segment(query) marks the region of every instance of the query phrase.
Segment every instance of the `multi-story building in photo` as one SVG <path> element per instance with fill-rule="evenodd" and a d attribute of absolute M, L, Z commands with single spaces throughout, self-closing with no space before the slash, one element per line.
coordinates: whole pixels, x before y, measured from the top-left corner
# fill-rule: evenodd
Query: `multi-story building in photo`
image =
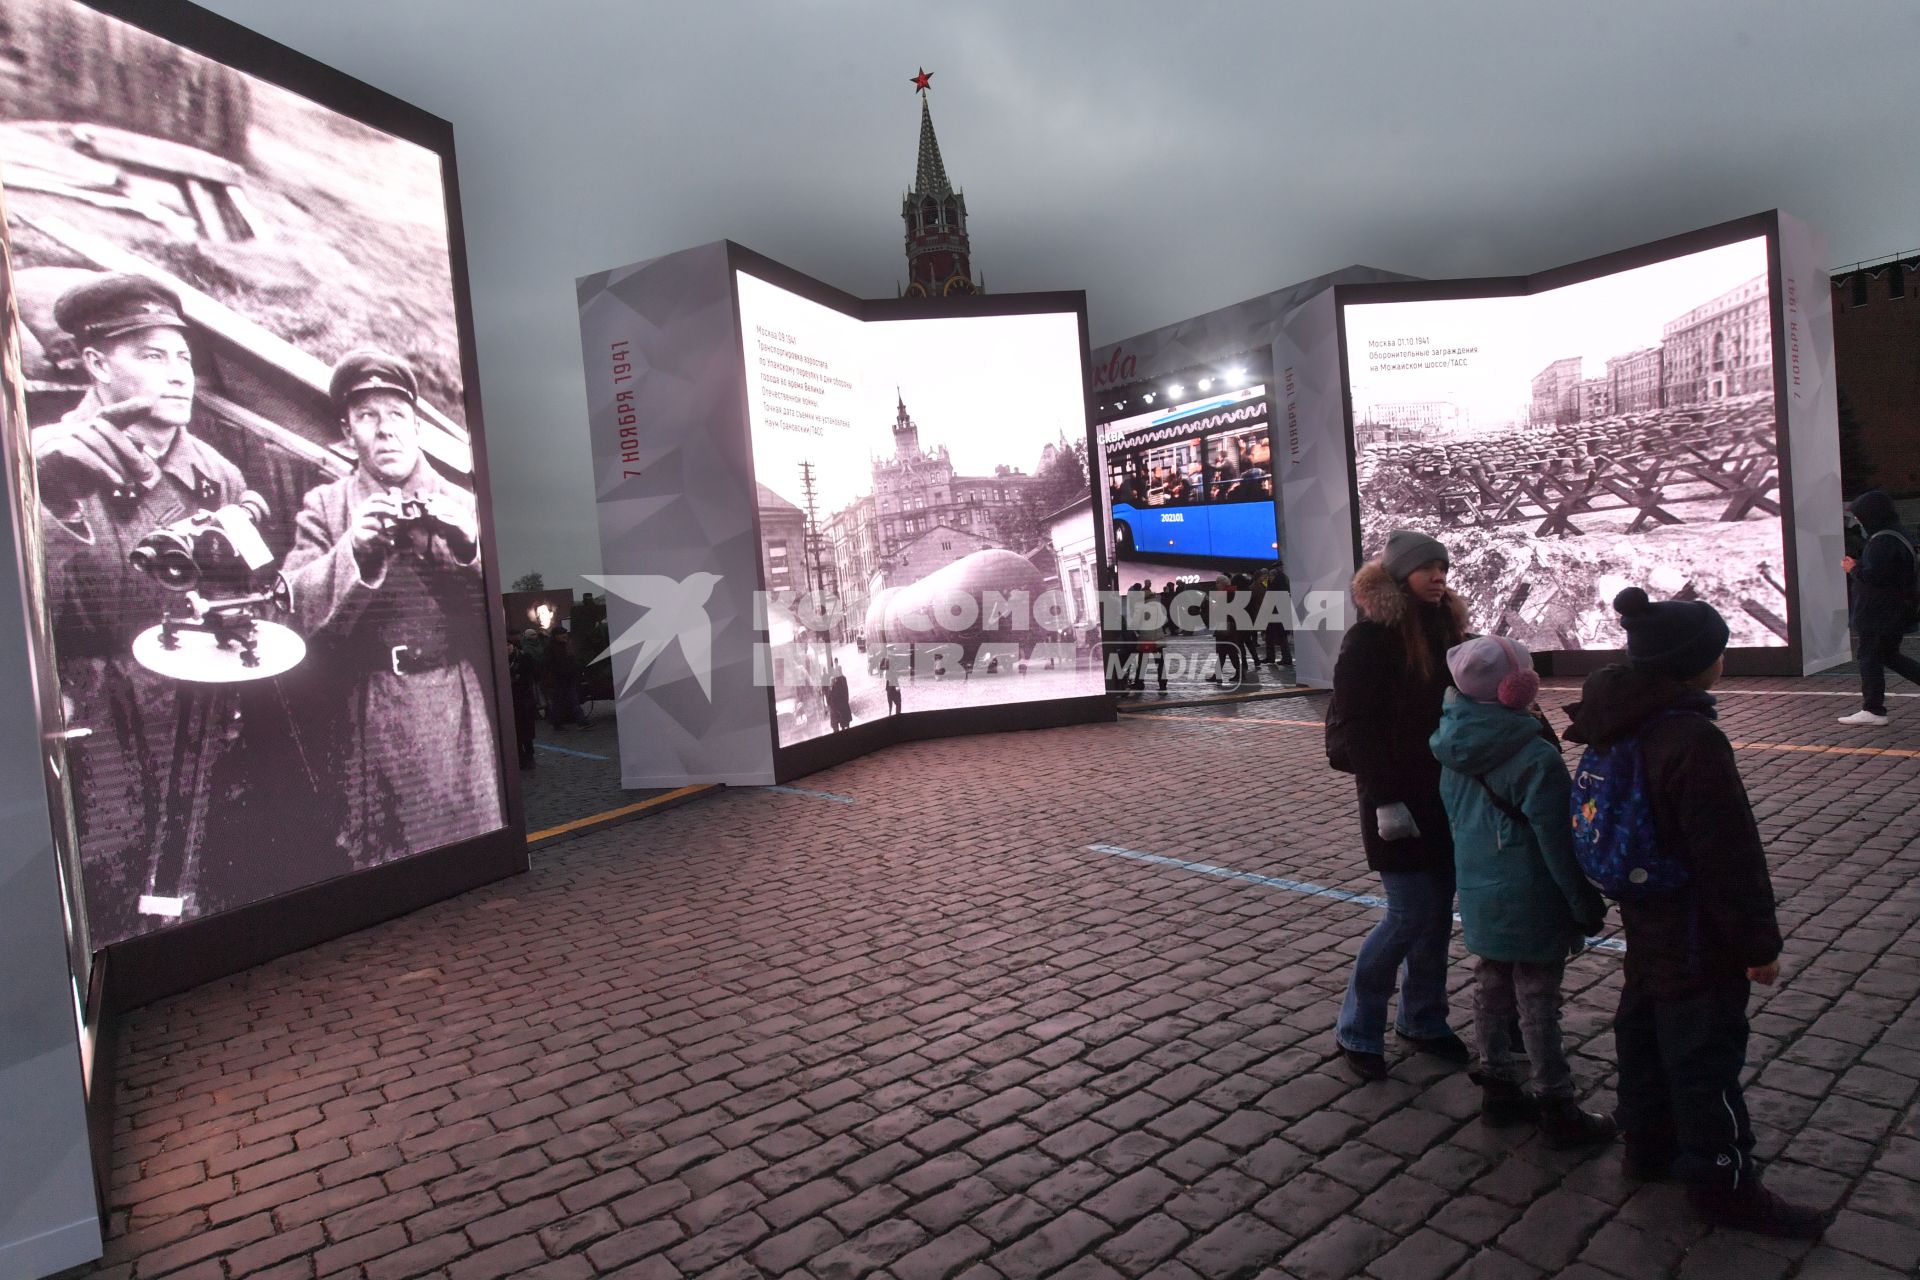
<path fill-rule="evenodd" d="M 901 397 L 893 427 L 894 453 L 872 463 L 872 490 L 824 520 L 822 527 L 843 591 L 853 594 L 913 581 L 978 549 L 1001 546 L 1027 555 L 1034 547 L 1013 545 L 1018 531 L 1038 517 L 1028 496 L 1041 479 L 1004 465 L 989 476 L 956 476 L 946 448 L 922 449 L 917 428 Z"/>
<path fill-rule="evenodd" d="M 1369 425 L 1407 432 L 1456 431 L 1468 424 L 1458 404 L 1443 400 L 1425 400 L 1373 404 L 1368 412 Z"/>
<path fill-rule="evenodd" d="M 1606 363 L 1613 412 L 1623 414 L 1640 413 L 1663 407 L 1662 388 L 1663 349 L 1657 345 L 1609 358 Z"/>
<path fill-rule="evenodd" d="M 1611 380 L 1604 378 L 1581 379 L 1575 389 L 1577 413 L 1580 421 L 1592 421 L 1612 416 L 1615 411 Z"/>
<path fill-rule="evenodd" d="M 1578 419 L 1578 388 L 1583 379 L 1583 359 L 1577 356 L 1555 360 L 1532 379 L 1531 422 L 1536 425 L 1568 423 Z"/>
<path fill-rule="evenodd" d="M 1666 408 L 1773 390 L 1773 353 L 1771 337 L 1771 303 L 1767 276 L 1762 274 L 1665 324 L 1663 332 L 1663 397 Z"/>
<path fill-rule="evenodd" d="M 807 589 L 809 584 L 806 569 L 806 516 L 799 508 L 764 485 L 759 483 L 757 490 L 765 589 L 771 592 Z"/>

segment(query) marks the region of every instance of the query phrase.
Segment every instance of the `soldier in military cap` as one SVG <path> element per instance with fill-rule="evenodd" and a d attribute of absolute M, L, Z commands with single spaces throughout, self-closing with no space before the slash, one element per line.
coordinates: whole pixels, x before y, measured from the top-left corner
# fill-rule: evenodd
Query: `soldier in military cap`
<path fill-rule="evenodd" d="M 223 692 L 183 699 L 178 683 L 145 670 L 130 655 L 134 636 L 160 621 L 171 594 L 128 562 L 131 549 L 145 534 L 196 510 L 213 510 L 238 501 L 245 487 L 240 471 L 188 429 L 194 408 L 195 374 L 180 301 L 172 291 L 140 275 L 104 274 L 79 284 L 56 301 L 54 319 L 72 337 L 91 385 L 79 404 L 61 420 L 35 430 L 32 439 L 42 501 L 47 585 L 69 727 L 87 731 L 70 744 L 76 817 L 94 944 L 112 943 L 188 913 L 205 825 L 210 766 L 234 731 L 234 700 Z M 161 846 L 171 840 L 174 863 L 188 868 L 186 882 L 155 887 L 153 877 Z"/>
<path fill-rule="evenodd" d="M 331 375 L 330 394 L 358 460 L 353 473 L 310 491 L 296 523 L 296 541 L 284 564 L 296 616 L 322 660 L 333 661 L 351 685 L 340 774 L 349 792 L 345 851 L 360 868 L 493 830 L 504 822 L 488 690 L 478 673 L 491 658 L 474 496 L 441 477 L 420 449 L 417 378 L 405 360 L 386 352 L 358 349 L 341 359 Z"/>

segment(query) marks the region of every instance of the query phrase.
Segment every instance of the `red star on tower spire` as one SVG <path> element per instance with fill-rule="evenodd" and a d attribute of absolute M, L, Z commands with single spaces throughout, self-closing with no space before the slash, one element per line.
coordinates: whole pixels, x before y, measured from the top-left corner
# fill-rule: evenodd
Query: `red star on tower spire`
<path fill-rule="evenodd" d="M 924 94 L 930 89 L 930 81 L 932 73 L 927 72 L 923 67 L 918 70 L 918 75 L 909 79 L 916 85 L 916 91 Z"/>

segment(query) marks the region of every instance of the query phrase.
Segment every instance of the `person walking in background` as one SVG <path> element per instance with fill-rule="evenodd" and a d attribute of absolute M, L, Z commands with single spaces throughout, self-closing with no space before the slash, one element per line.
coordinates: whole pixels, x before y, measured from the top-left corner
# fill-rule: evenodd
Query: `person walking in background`
<path fill-rule="evenodd" d="M 508 660 L 519 763 L 523 769 L 536 766 L 535 742 L 539 712 L 536 694 L 538 679 L 537 663 L 526 640 L 537 633 L 529 627 L 518 644 L 509 641 Z"/>
<path fill-rule="evenodd" d="M 1388 902 L 1386 913 L 1361 946 L 1337 1023 L 1337 1041 L 1350 1068 L 1366 1081 L 1386 1078 L 1385 1029 L 1389 1001 L 1404 963 L 1396 1030 L 1417 1049 L 1464 1067 L 1471 1055 L 1449 1025 L 1446 967 L 1455 889 L 1454 850 L 1440 786 L 1441 767 L 1428 744 L 1440 721 L 1443 697 L 1451 682 L 1446 653 L 1465 638 L 1467 607 L 1447 586 L 1449 555 L 1443 544 L 1414 530 L 1392 530 L 1381 557 L 1362 566 L 1352 582 L 1352 597 L 1360 616 L 1344 637 L 1336 664 L 1324 735 L 1330 767 L 1355 775 L 1364 848 L 1369 867 L 1381 876 Z"/>
<path fill-rule="evenodd" d="M 1901 640 L 1920 615 L 1920 581 L 1916 574 L 1915 545 L 1902 526 L 1890 497 L 1875 489 L 1857 497 L 1852 505 L 1865 537 L 1859 558 L 1848 555 L 1842 563 L 1853 584 L 1852 623 L 1858 637 L 1858 657 L 1862 690 L 1862 709 L 1840 717 L 1838 723 L 1851 726 L 1886 726 L 1889 722 L 1885 691 L 1885 673 L 1888 669 L 1920 685 L 1920 663 L 1902 653 Z"/>
<path fill-rule="evenodd" d="M 902 712 L 902 695 L 897 660 L 892 650 L 888 649 L 882 658 L 880 668 L 883 678 L 888 709 L 887 714 L 891 716 Z"/>
<path fill-rule="evenodd" d="M 1650 824 L 1653 840 L 1636 857 L 1625 883 L 1669 887 L 1617 893 L 1627 949 L 1614 1033 L 1619 1066 L 1617 1113 L 1628 1175 L 1645 1180 L 1671 1176 L 1688 1184 L 1694 1211 L 1711 1224 L 1777 1236 L 1813 1239 L 1823 1234 L 1828 1216 L 1784 1201 L 1763 1186 L 1752 1155 L 1755 1141 L 1740 1085 L 1749 1034 L 1746 1012 L 1752 983 L 1770 986 L 1779 978 L 1782 943 L 1765 853 L 1732 746 L 1717 726 L 1712 688 L 1722 673 L 1729 628 L 1715 608 L 1701 601 L 1653 601 L 1633 586 L 1617 594 L 1613 604 L 1627 637 L 1628 662 L 1603 668 L 1586 679 L 1567 737 L 1601 751 L 1627 746 L 1637 752 L 1641 785 L 1627 789 L 1626 806 L 1615 815 L 1591 799 L 1574 812 L 1576 848 L 1589 838 L 1597 849 L 1636 828 Z M 1590 785 L 1585 759 L 1579 785 Z M 1622 773 L 1611 763 L 1597 775 Z"/>
<path fill-rule="evenodd" d="M 1294 663 L 1290 627 L 1282 614 L 1265 623 L 1266 662 L 1271 665 L 1292 667 Z M 1291 585 L 1283 564 L 1277 564 L 1266 574 L 1268 597 L 1279 596 L 1284 598 L 1284 613 L 1291 613 Z M 1280 655 L 1276 661 L 1276 652 Z"/>
<path fill-rule="evenodd" d="M 838 661 L 834 661 L 831 668 L 831 677 L 828 688 L 828 705 L 832 730 L 836 732 L 850 728 L 852 723 L 849 683 Z"/>
<path fill-rule="evenodd" d="M 1263 580 L 1244 574 L 1234 576 L 1235 599 L 1246 604 L 1248 622 L 1246 627 L 1235 630 L 1242 671 L 1254 671 L 1259 665 L 1259 644 L 1261 637 L 1258 620 L 1265 594 Z"/>
<path fill-rule="evenodd" d="M 1246 670 L 1237 627 L 1232 611 L 1234 600 L 1233 580 L 1223 572 L 1216 578 L 1215 589 L 1208 602 L 1209 609 L 1216 615 L 1210 620 L 1214 635 L 1215 669 L 1205 677 L 1208 682 L 1237 686 L 1245 675 Z M 1233 663 L 1234 673 L 1231 682 L 1226 677 L 1228 661 Z"/>
<path fill-rule="evenodd" d="M 1447 691 L 1439 727 L 1429 742 L 1442 767 L 1441 791 L 1452 833 L 1462 933 L 1467 951 L 1476 957 L 1475 1034 L 1483 1116 L 1494 1126 L 1534 1121 L 1551 1146 L 1566 1147 L 1610 1142 L 1617 1133 L 1612 1119 L 1582 1111 L 1575 1101 L 1573 1076 L 1562 1046 L 1560 1020 L 1564 964 L 1604 922 L 1605 905 L 1576 862 L 1568 819 L 1571 782 L 1565 762 L 1530 711 L 1540 686 L 1527 649 L 1508 638 L 1481 636 L 1457 645 L 1446 657 L 1455 688 Z M 1531 1092 L 1524 1091 L 1509 1032 L 1516 1012 L 1531 1071 Z"/>
<path fill-rule="evenodd" d="M 548 638 L 546 657 L 546 677 L 549 722 L 556 731 L 577 726 L 582 720 L 578 693 L 579 667 L 573 650 L 569 631 L 563 627 L 552 631 Z"/>

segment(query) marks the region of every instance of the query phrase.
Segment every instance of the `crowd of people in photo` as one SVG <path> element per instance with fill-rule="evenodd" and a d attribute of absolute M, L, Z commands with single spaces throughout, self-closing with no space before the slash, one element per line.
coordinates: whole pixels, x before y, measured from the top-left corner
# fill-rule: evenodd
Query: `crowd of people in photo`
<path fill-rule="evenodd" d="M 1270 445 L 1264 428 L 1245 439 L 1238 435 L 1223 435 L 1204 442 L 1200 438 L 1133 453 L 1116 459 L 1109 477 L 1111 503 L 1144 508 L 1186 505 L 1271 501 L 1274 495 Z"/>
<path fill-rule="evenodd" d="M 1698 600 L 1653 600 L 1637 586 L 1619 591 L 1612 603 L 1627 637 L 1625 660 L 1588 676 L 1563 733 L 1586 752 L 1570 773 L 1557 732 L 1540 706 L 1532 655 L 1508 637 L 1468 635 L 1468 605 L 1448 586 L 1449 550 L 1429 535 L 1401 528 L 1352 580 L 1357 619 L 1342 640 L 1324 732 L 1329 766 L 1354 776 L 1366 862 L 1384 884 L 1387 910 L 1360 947 L 1334 1031 L 1343 1062 L 1364 1081 L 1386 1081 L 1388 1007 L 1398 988 L 1394 1033 L 1413 1050 L 1470 1070 L 1488 1124 L 1534 1126 L 1553 1148 L 1599 1147 L 1621 1138 L 1628 1177 L 1685 1183 L 1693 1210 L 1708 1223 L 1780 1237 L 1818 1239 L 1832 1215 L 1786 1201 L 1764 1185 L 1742 1089 L 1751 987 L 1779 982 L 1783 942 L 1763 844 L 1730 742 L 1714 721 L 1729 627 L 1713 606 Z M 1624 980 L 1613 1025 L 1618 1101 L 1611 1116 L 1582 1110 L 1559 1026 L 1565 965 L 1603 928 L 1610 898 L 1617 906 L 1625 943 Z M 1885 502 L 1864 497 L 1854 508 L 1881 538 L 1849 559 L 1869 702 L 1884 692 L 1865 660 L 1869 646 L 1893 670 L 1916 675 L 1884 652 L 1915 615 L 1913 547 Z M 1447 957 L 1457 903 L 1465 948 L 1475 963 L 1472 1047 L 1452 1029 Z M 1886 724 L 1884 702 L 1842 722 Z"/>

